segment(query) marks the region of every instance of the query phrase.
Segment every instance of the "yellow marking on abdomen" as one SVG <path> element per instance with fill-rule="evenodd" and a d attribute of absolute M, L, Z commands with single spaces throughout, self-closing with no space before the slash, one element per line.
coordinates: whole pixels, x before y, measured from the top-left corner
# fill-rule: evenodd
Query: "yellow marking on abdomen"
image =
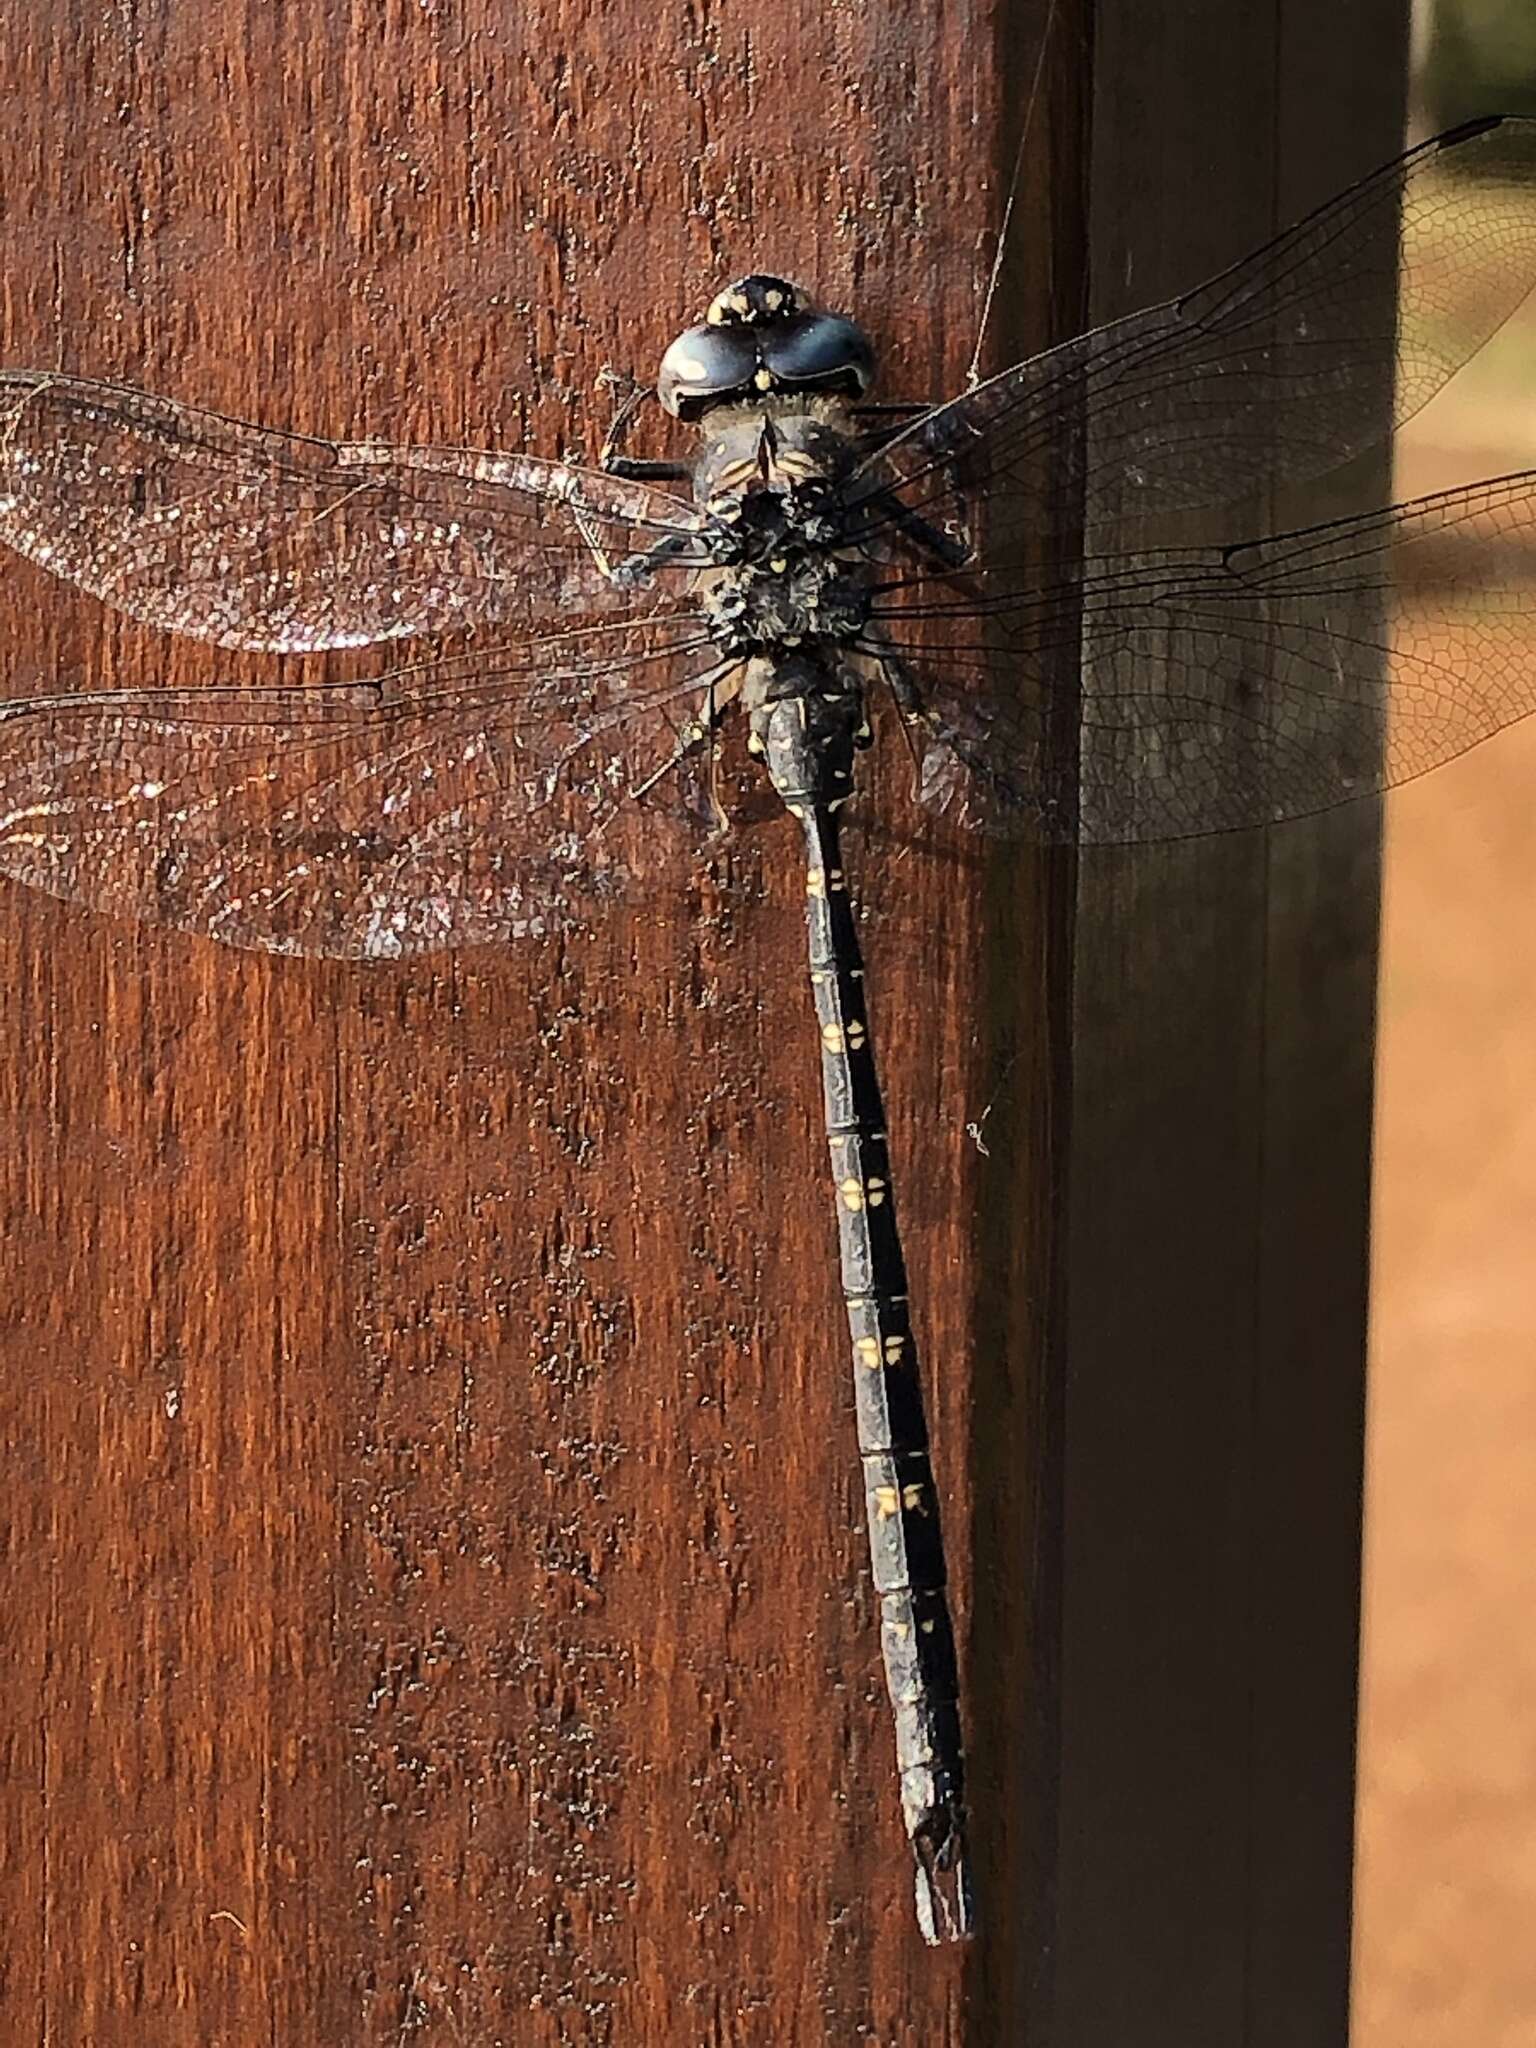
<path fill-rule="evenodd" d="M 901 1511 L 927 1514 L 924 1496 L 924 1487 L 919 1482 L 907 1482 L 899 1489 L 893 1486 L 880 1486 L 874 1489 L 874 1500 L 880 1520 L 892 1519 Z"/>
<path fill-rule="evenodd" d="M 886 1336 L 883 1344 L 874 1336 L 862 1337 L 855 1342 L 855 1355 L 859 1364 L 872 1371 L 884 1367 L 895 1367 L 901 1363 L 905 1353 L 907 1341 L 904 1335 L 895 1334 Z"/>

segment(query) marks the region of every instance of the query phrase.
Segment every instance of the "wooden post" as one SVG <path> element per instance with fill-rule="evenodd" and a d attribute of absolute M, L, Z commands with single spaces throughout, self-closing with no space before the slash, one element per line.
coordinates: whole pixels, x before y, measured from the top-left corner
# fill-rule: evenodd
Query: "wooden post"
<path fill-rule="evenodd" d="M 1077 900 L 1067 1269 L 1060 1892 L 1052 2023 L 1044 2038 L 1086 2048 L 1342 2043 L 1347 2031 L 1378 817 L 1368 805 L 1278 832 L 1083 859 Z M 1199 1 L 1170 17 L 1105 20 L 1095 50 L 1092 237 L 1095 318 L 1108 318 L 1196 283 L 1398 151 L 1403 133 L 1404 23 L 1396 6 L 1285 6 L 1268 18 Z M 1332 490 L 1291 494 L 1269 514 L 1293 524 L 1388 500 L 1391 469 L 1378 457 Z"/>
<path fill-rule="evenodd" d="M 984 1940 L 935 1954 L 916 1936 L 868 1581 L 790 820 L 763 822 L 600 926 L 510 952 L 367 970 L 244 957 L 4 891 L 7 1554 L 9 2011 L 59 2044 L 345 2041 L 366 2044 L 1001 2043 L 1208 2048 L 1327 2039 L 1344 1971 L 1368 1003 L 1369 827 L 1083 869 L 1027 851 L 1002 868 L 917 812 L 891 735 L 849 824 L 968 1684 Z M 871 324 L 894 397 L 956 390 L 969 360 L 1014 140 L 1048 22 L 1044 6 L 681 8 L 638 19 L 573 0 L 301 11 L 169 1 L 92 18 L 45 3 L 14 38 L 0 167 L 7 231 L 4 361 L 107 377 L 310 431 L 593 451 L 606 423 L 605 366 L 642 373 L 719 282 L 752 266 L 787 271 Z M 1260 46 L 1212 5 L 1128 33 L 1057 0 L 1040 75 L 1000 337 L 1033 349 L 1082 324 L 1088 220 L 1141 300 L 1201 273 L 1394 147 L 1389 115 L 1308 74 L 1297 29 Z M 0 563 L 0 671 L 21 689 L 259 677 L 272 665 L 167 644 L 11 560 Z M 1351 73 L 1393 68 L 1383 0 Z"/>

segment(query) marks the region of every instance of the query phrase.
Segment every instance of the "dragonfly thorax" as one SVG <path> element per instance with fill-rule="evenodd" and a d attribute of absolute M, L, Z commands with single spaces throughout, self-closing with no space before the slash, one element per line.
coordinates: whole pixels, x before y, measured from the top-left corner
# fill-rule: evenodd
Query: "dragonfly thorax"
<path fill-rule="evenodd" d="M 731 505 L 743 506 L 760 493 L 784 497 L 797 516 L 808 517 L 837 503 L 837 487 L 854 466 L 855 446 L 842 399 L 805 394 L 789 400 L 757 399 L 711 411 L 694 466 L 695 497 L 716 516 L 732 518 Z"/>
<path fill-rule="evenodd" d="M 851 641 L 863 633 L 869 619 L 871 570 L 861 555 L 838 546 L 847 518 L 840 482 L 849 465 L 849 444 L 838 428 L 839 406 L 823 398 L 783 408 L 743 407 L 713 419 L 695 473 L 695 489 L 709 516 L 708 545 L 716 570 L 700 581 L 704 619 L 717 645 L 728 657 L 794 647 L 803 642 Z"/>
<path fill-rule="evenodd" d="M 699 594 L 704 623 L 721 654 L 730 658 L 789 651 L 805 643 L 849 643 L 858 640 L 868 622 L 871 600 L 866 578 L 826 553 L 799 553 L 788 548 L 767 558 L 724 569 Z"/>
<path fill-rule="evenodd" d="M 828 546 L 837 540 L 842 524 L 842 507 L 835 488 L 827 479 L 816 474 L 798 482 L 750 483 L 745 488 L 716 492 L 706 506 L 717 527 L 716 559 L 766 562 L 778 554 Z"/>

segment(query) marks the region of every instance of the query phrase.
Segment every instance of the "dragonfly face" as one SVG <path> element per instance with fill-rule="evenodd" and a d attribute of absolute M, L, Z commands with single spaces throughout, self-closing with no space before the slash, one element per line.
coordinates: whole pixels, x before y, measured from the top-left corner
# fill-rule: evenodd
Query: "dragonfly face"
<path fill-rule="evenodd" d="M 778 395 L 823 393 L 856 400 L 867 392 L 874 379 L 874 353 L 866 334 L 850 319 L 813 309 L 800 289 L 784 279 L 752 274 L 718 294 L 708 308 L 703 323 L 689 329 L 668 347 L 658 371 L 656 389 L 661 405 L 681 420 L 696 421 L 715 408 Z"/>

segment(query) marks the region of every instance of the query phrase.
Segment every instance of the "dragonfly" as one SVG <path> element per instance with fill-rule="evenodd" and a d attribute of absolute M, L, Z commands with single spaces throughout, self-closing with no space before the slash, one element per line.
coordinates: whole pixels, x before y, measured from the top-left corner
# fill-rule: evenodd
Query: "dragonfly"
<path fill-rule="evenodd" d="M 975 831 L 1092 849 L 1271 826 L 1386 789 L 1436 767 L 1536 708 L 1536 679 L 1517 628 L 1536 608 L 1523 561 L 1536 537 L 1536 473 L 1515 474 L 1300 531 L 1150 545 L 1146 536 L 1335 468 L 1418 410 L 1513 312 L 1536 274 L 1536 122 L 1492 116 L 1412 149 L 1197 290 L 1044 351 L 938 405 L 877 406 L 869 335 L 786 279 L 753 273 L 722 290 L 624 401 L 595 462 L 469 448 L 330 441 L 254 426 L 130 388 L 49 372 L 0 371 L 0 542 L 133 619 L 230 650 L 292 656 L 453 634 L 455 650 L 375 675 L 41 691 L 0 704 L 0 873 L 68 899 L 276 953 L 392 962 L 444 948 L 530 940 L 605 910 L 683 843 L 715 844 L 726 823 L 719 763 L 738 746 L 757 761 L 803 837 L 809 960 L 870 1548 L 919 1926 L 930 1943 L 962 1939 L 976 1926 L 954 1626 L 859 936 L 839 835 L 865 747 L 905 735 L 919 805 Z M 690 445 L 672 457 L 630 454 L 632 423 L 645 412 Z M 1437 625 L 1393 594 L 1421 579 L 1439 585 Z"/>

